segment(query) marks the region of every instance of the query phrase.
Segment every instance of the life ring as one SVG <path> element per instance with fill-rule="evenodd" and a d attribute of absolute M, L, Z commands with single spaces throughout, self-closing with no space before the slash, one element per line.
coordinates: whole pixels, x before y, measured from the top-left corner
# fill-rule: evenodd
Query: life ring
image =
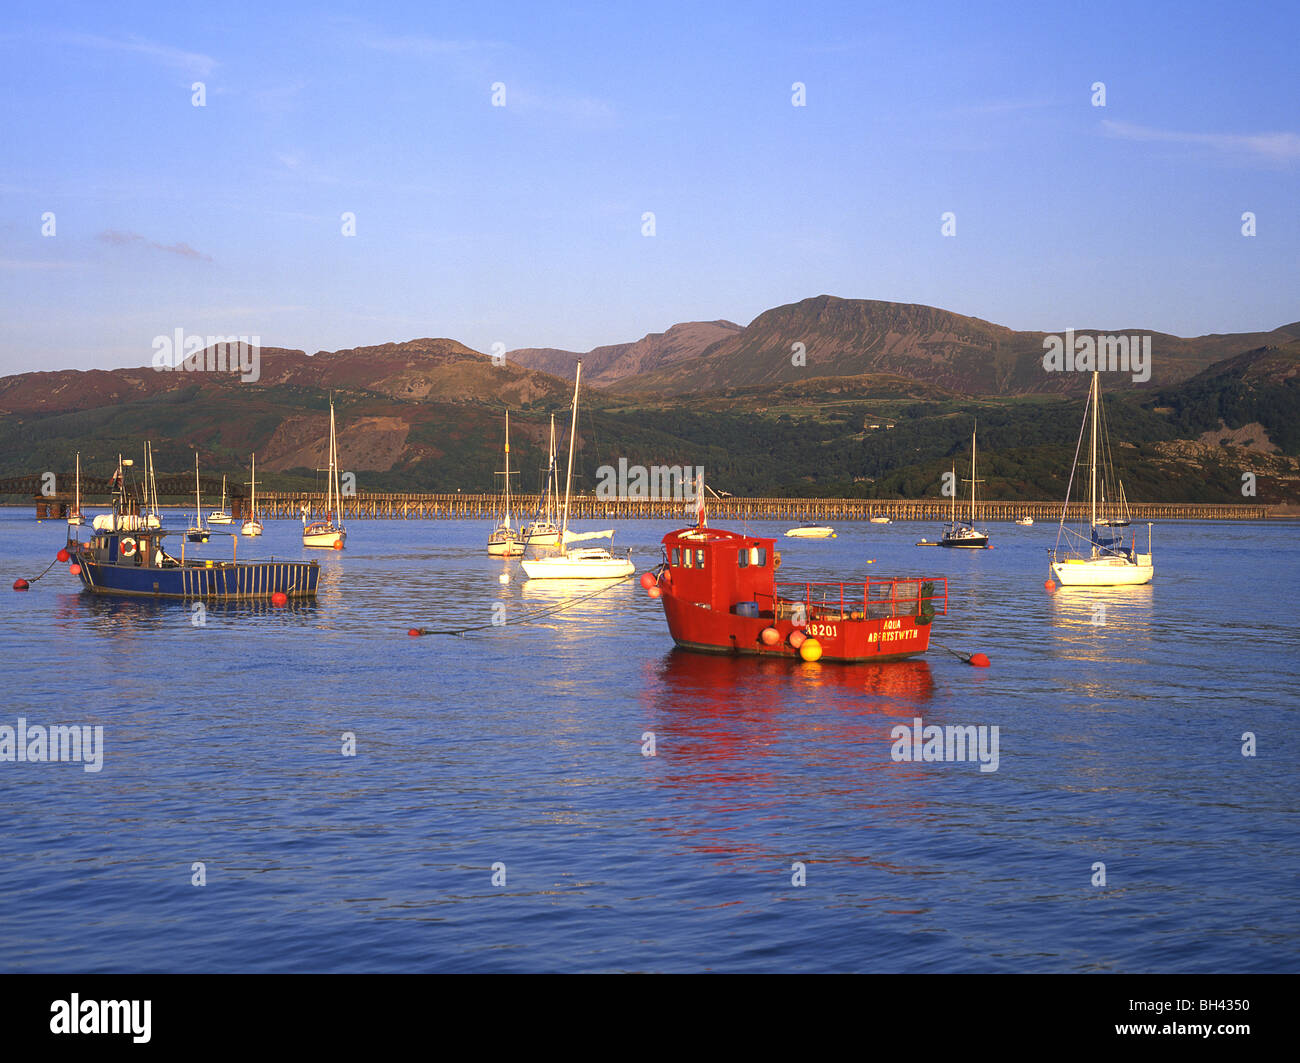
<path fill-rule="evenodd" d="M 136 541 L 130 537 L 124 537 L 120 540 L 119 549 L 119 553 L 124 557 L 130 557 L 134 555 L 136 551 Z"/>
<path fill-rule="evenodd" d="M 774 550 L 773 555 L 773 563 L 774 571 L 778 571 L 781 566 L 782 561 L 780 553 Z"/>

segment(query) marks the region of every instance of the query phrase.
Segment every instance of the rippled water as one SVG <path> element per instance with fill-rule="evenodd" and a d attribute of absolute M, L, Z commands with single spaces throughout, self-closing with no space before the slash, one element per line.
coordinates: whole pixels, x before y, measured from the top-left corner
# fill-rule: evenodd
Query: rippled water
<path fill-rule="evenodd" d="M 950 615 L 935 622 L 936 641 L 992 657 L 991 669 L 973 669 L 936 648 L 922 661 L 880 666 L 809 665 L 687 655 L 672 650 L 660 607 L 630 582 L 530 627 L 490 628 L 497 602 L 511 618 L 565 599 L 554 587 L 524 586 L 521 569 L 483 554 L 488 522 L 355 522 L 344 553 L 317 553 L 324 571 L 315 606 L 213 605 L 197 627 L 189 604 L 97 600 L 59 566 L 21 595 L 8 582 L 39 573 L 61 543 L 62 527 L 13 508 L 0 515 L 0 641 L 8 677 L 0 724 L 103 724 L 104 769 L 89 774 L 76 764 L 0 763 L 0 970 L 541 970 L 1200 971 L 1298 969 L 1296 785 L 1296 527 L 1162 522 L 1156 529 L 1157 583 L 1141 589 L 1044 593 L 1050 527 L 994 526 L 995 550 L 966 553 L 913 547 L 932 525 L 843 525 L 835 541 L 782 541 L 786 579 L 902 574 L 949 575 Z M 920 716 L 927 724 L 998 725 L 1000 764 L 893 762 L 889 730 Z M 621 523 L 615 542 L 648 567 L 668 524 Z M 282 521 L 241 553 L 299 558 L 298 525 Z M 479 636 L 408 638 L 407 628 L 490 627 Z M 1258 756 L 1242 756 L 1244 731 L 1257 735 Z M 356 735 L 356 757 L 341 756 L 343 732 Z M 657 756 L 642 756 L 643 732 L 654 731 Z M 191 885 L 194 862 L 205 864 L 206 886 Z M 806 886 L 792 886 L 794 862 L 805 864 Z M 1106 886 L 1092 886 L 1094 863 L 1105 863 Z M 505 864 L 505 885 L 492 885 L 493 863 Z"/>

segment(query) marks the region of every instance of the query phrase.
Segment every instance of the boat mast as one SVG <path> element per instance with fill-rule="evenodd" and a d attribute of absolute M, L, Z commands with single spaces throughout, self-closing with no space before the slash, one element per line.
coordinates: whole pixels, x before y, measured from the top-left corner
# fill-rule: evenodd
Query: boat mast
<path fill-rule="evenodd" d="M 203 523 L 201 509 L 200 485 L 199 474 L 199 459 L 196 447 L 196 521 L 196 525 L 201 527 Z"/>
<path fill-rule="evenodd" d="M 553 526 L 559 518 L 558 501 L 556 497 L 556 463 L 554 414 L 550 418 L 550 435 L 549 456 L 546 493 L 547 494 L 545 520 Z"/>
<path fill-rule="evenodd" d="M 1098 372 L 1094 370 L 1092 385 L 1092 406 L 1090 459 L 1091 524 L 1094 530 L 1097 522 L 1096 503 L 1096 471 L 1097 449 L 1098 405 L 1099 396 L 1098 389 Z M 1093 549 L 1095 554 L 1095 542 Z"/>
<path fill-rule="evenodd" d="M 255 456 L 253 452 L 251 464 L 251 479 L 250 484 L 251 490 L 250 513 L 250 518 L 255 520 L 257 515 L 256 504 Z"/>
<path fill-rule="evenodd" d="M 955 531 L 956 525 L 955 509 L 956 499 L 956 486 L 957 480 L 955 474 L 955 459 L 952 468 L 952 488 L 950 508 L 950 525 L 953 531 Z"/>
<path fill-rule="evenodd" d="M 505 510 L 505 524 L 508 529 L 511 521 L 509 485 L 510 481 L 509 458 L 510 449 L 509 440 L 509 412 L 507 408 L 505 415 L 505 470 L 504 474 L 505 478 L 504 506 Z"/>
<path fill-rule="evenodd" d="M 334 496 L 335 480 L 337 475 L 336 456 L 335 414 L 332 393 L 330 403 L 330 416 L 329 467 L 327 475 L 327 518 L 333 526 L 334 523 Z"/>
<path fill-rule="evenodd" d="M 81 511 L 80 496 L 80 455 L 77 451 L 76 460 L 76 486 L 75 503 L 76 515 L 80 516 Z"/>
<path fill-rule="evenodd" d="M 976 421 L 976 427 L 973 427 L 972 438 L 971 495 L 971 501 L 970 522 L 973 529 L 975 519 L 976 470 L 976 451 L 975 447 L 977 423 Z"/>
<path fill-rule="evenodd" d="M 560 538 L 560 546 L 564 548 L 569 511 L 571 480 L 577 419 L 579 387 L 582 361 L 578 360 L 575 378 L 575 387 L 572 408 L 572 415 L 568 462 L 566 474 L 566 484 L 563 520 Z"/>

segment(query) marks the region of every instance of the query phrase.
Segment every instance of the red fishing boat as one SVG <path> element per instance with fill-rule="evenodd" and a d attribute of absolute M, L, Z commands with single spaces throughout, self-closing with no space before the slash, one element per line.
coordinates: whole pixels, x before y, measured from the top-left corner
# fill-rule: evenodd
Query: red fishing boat
<path fill-rule="evenodd" d="M 932 619 L 947 612 L 947 590 L 945 577 L 875 579 L 858 582 L 777 582 L 780 559 L 775 539 L 707 527 L 701 508 L 699 524 L 664 536 L 662 565 L 641 577 L 649 594 L 661 597 L 669 630 L 678 647 L 697 652 L 760 655 L 853 663 L 901 660 L 924 653 L 929 645 Z"/>

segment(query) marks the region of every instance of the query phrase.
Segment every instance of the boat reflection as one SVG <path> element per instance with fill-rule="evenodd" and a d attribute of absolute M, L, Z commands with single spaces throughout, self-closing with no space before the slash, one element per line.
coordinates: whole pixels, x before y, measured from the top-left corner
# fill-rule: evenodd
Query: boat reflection
<path fill-rule="evenodd" d="M 770 855 L 769 819 L 787 817 L 793 809 L 828 803 L 835 815 L 859 817 L 865 827 L 904 820 L 926 810 L 935 781 L 932 766 L 892 761 L 890 729 L 923 714 L 928 724 L 936 684 L 927 660 L 910 660 L 879 665 L 792 664 L 789 660 L 698 654 L 676 649 L 645 665 L 642 693 L 648 729 L 656 734 L 658 765 L 655 781 L 673 796 L 678 812 L 660 825 L 695 850 L 730 859 Z M 871 863 L 869 855 L 842 852 L 835 859 Z"/>
<path fill-rule="evenodd" d="M 213 620 L 237 621 L 270 616 L 278 617 L 311 618 L 319 614 L 319 603 L 311 599 L 291 598 L 285 606 L 275 606 L 268 599 L 222 600 L 196 600 L 103 596 L 83 593 L 61 595 L 54 616 L 59 623 L 68 628 L 88 626 L 92 632 L 118 637 L 132 637 L 156 631 L 160 623 L 189 623 L 199 627 Z"/>
<path fill-rule="evenodd" d="M 655 711 L 665 713 L 686 711 L 695 716 L 744 715 L 755 707 L 761 712 L 773 712 L 790 691 L 807 698 L 817 697 L 820 708 L 838 708 L 853 715 L 864 713 L 887 715 L 910 713 L 933 697 L 934 681 L 928 660 L 913 659 L 876 665 L 793 662 L 787 659 L 721 654 L 699 654 L 675 648 L 647 666 L 652 674 L 651 688 Z M 756 701 L 754 696 L 766 692 L 772 696 Z"/>
<path fill-rule="evenodd" d="M 1059 589 L 1049 597 L 1055 655 L 1064 659 L 1088 661 L 1137 661 L 1144 656 L 1152 640 L 1152 622 L 1155 610 L 1155 584 L 1137 586 Z"/>

